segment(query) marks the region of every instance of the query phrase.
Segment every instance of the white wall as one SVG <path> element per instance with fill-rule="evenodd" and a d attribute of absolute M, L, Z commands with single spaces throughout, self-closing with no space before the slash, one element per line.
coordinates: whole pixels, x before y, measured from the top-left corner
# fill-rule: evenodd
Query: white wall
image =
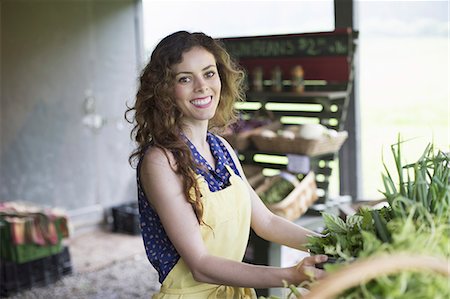
<path fill-rule="evenodd" d="M 131 146 L 129 135 L 130 128 L 122 118 L 127 104 L 133 101 L 141 59 L 140 29 L 136 20 L 140 20 L 140 2 L 135 0 L 108 1 L 94 0 L 69 1 L 29 0 L 6 0 L 1 2 L 1 73 L 2 83 L 1 94 L 0 201 L 23 200 L 41 205 L 64 208 L 75 214 L 79 211 L 96 211 L 101 212 L 102 208 L 133 199 L 135 191 L 134 174 L 127 161 Z M 86 114 L 85 103 L 87 96 L 95 99 L 95 114 L 107 122 L 97 130 L 82 122 L 94 114 Z"/>

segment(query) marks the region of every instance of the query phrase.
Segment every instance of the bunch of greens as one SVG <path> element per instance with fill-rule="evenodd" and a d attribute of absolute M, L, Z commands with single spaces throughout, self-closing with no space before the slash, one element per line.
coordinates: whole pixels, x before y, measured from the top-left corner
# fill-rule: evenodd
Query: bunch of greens
<path fill-rule="evenodd" d="M 399 139 L 398 144 L 391 146 L 395 162 L 398 179 L 398 183 L 396 187 L 393 176 L 389 173 L 385 163 L 383 163 L 386 171 L 382 176 L 385 190 L 383 193 L 391 207 L 395 217 L 407 218 L 407 206 L 412 203 L 418 203 L 425 210 L 437 217 L 437 221 L 443 221 L 448 223 L 450 219 L 450 202 L 449 177 L 450 173 L 449 156 L 440 151 L 436 153 L 432 144 L 428 145 L 422 155 L 417 162 L 412 164 L 402 165 L 401 143 Z"/>
<path fill-rule="evenodd" d="M 391 211 L 388 207 L 384 207 L 379 210 L 371 210 L 368 208 L 362 208 L 355 214 L 346 218 L 346 222 L 334 214 L 323 213 L 323 219 L 326 227 L 324 231 L 325 237 L 311 237 L 307 246 L 311 253 L 316 254 L 324 254 L 342 261 L 350 261 L 359 256 L 359 254 L 364 247 L 364 232 L 377 237 L 377 239 L 388 242 L 391 237 L 386 226 L 387 222 L 391 220 Z"/>
<path fill-rule="evenodd" d="M 385 190 L 383 192 L 389 206 L 377 209 L 362 208 L 354 215 L 348 217 L 345 221 L 333 214 L 323 214 L 326 236 L 322 238 L 316 237 L 311 237 L 307 246 L 313 254 L 326 254 L 345 263 L 355 259 L 398 251 L 420 253 L 448 259 L 450 255 L 450 214 L 449 157 L 440 151 L 435 151 L 432 145 L 427 146 L 423 154 L 415 164 L 402 164 L 401 140 L 391 147 L 396 167 L 397 184 L 384 163 L 386 173 L 382 175 Z M 448 278 L 422 273 L 415 273 L 406 271 L 399 274 L 379 277 L 364 285 L 346 291 L 340 298 L 450 298 L 450 292 Z M 324 266 L 327 271 L 334 271 L 342 267 L 342 264 L 327 265 Z"/>
<path fill-rule="evenodd" d="M 259 195 L 262 201 L 266 204 L 273 204 L 278 202 L 285 198 L 292 191 L 295 187 L 291 182 L 284 178 L 280 177 L 278 181 L 277 179 L 274 184 L 266 191 L 265 192 L 261 192 Z"/>
<path fill-rule="evenodd" d="M 376 234 L 363 230 L 361 234 L 363 247 L 358 253 L 358 258 L 362 258 L 399 252 L 411 252 L 428 256 L 434 256 L 444 260 L 450 258 L 450 228 L 449 224 L 440 223 L 437 217 L 424 210 L 420 211 L 422 208 L 419 204 L 415 203 L 408 207 L 408 218 L 395 218 L 388 222 L 386 226 L 391 238 L 390 242 L 383 242 Z M 347 290 L 338 297 L 342 299 L 377 298 L 408 299 L 412 298 L 423 299 L 450 298 L 450 289 L 448 277 L 422 272 L 405 271 L 397 274 L 381 276 L 357 287 Z M 327 271 L 337 271 L 343 265 L 334 264 L 326 267 Z"/>

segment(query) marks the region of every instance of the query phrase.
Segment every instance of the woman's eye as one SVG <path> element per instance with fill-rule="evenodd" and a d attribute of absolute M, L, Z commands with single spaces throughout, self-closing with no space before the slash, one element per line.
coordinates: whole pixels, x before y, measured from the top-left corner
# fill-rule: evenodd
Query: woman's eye
<path fill-rule="evenodd" d="M 190 78 L 188 77 L 182 77 L 178 79 L 178 82 L 181 83 L 186 83 L 190 82 Z"/>
<path fill-rule="evenodd" d="M 215 73 L 214 71 L 210 71 L 208 72 L 204 75 L 208 78 L 212 77 L 216 74 Z"/>

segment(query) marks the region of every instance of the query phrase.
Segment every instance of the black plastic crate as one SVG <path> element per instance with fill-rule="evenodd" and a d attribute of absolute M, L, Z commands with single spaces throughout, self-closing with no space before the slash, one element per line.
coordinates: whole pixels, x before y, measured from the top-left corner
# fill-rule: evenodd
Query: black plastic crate
<path fill-rule="evenodd" d="M 21 291 L 38 286 L 45 286 L 55 282 L 65 275 L 72 273 L 72 266 L 70 258 L 70 253 L 68 247 L 64 247 L 60 253 L 25 263 L 17 263 L 9 261 L 0 260 L 0 297 L 7 297 Z"/>
<path fill-rule="evenodd" d="M 58 265 L 58 272 L 59 270 L 62 275 L 64 275 L 72 274 L 72 266 L 69 248 L 66 246 L 60 254 L 54 256 L 56 260 L 56 264 Z"/>
<path fill-rule="evenodd" d="M 134 202 L 132 203 L 128 203 L 117 206 L 112 208 L 113 225 L 112 232 L 121 232 L 136 235 L 140 234 L 139 211 L 138 204 Z"/>

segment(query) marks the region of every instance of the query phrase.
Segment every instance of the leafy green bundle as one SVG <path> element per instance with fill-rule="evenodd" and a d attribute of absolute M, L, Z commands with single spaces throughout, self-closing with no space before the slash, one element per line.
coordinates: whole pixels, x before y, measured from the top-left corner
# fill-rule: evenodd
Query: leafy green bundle
<path fill-rule="evenodd" d="M 343 264 L 325 265 L 326 270 L 332 272 L 355 259 L 397 252 L 410 252 L 426 254 L 446 259 L 450 258 L 450 216 L 449 157 L 441 151 L 435 152 L 432 145 L 427 146 L 423 154 L 416 163 L 402 165 L 401 140 L 391 147 L 395 162 L 398 181 L 396 185 L 384 162 L 386 173 L 382 175 L 385 190 L 383 193 L 386 198 L 388 205 L 380 209 L 361 208 L 356 214 L 348 217 L 345 221 L 333 214 L 323 214 L 325 225 L 325 238 L 311 237 L 307 246 L 313 254 L 326 254 L 339 260 Z M 338 298 L 450 298 L 450 290 L 448 278 L 426 273 L 418 273 L 407 271 L 394 275 L 382 276 L 356 288 L 349 289 Z"/>
<path fill-rule="evenodd" d="M 273 204 L 278 202 L 284 199 L 288 194 L 293 191 L 295 187 L 291 182 L 284 178 L 280 177 L 278 181 L 277 179 L 274 184 L 267 190 L 265 192 L 261 192 L 259 195 L 262 201 L 266 204 Z"/>

